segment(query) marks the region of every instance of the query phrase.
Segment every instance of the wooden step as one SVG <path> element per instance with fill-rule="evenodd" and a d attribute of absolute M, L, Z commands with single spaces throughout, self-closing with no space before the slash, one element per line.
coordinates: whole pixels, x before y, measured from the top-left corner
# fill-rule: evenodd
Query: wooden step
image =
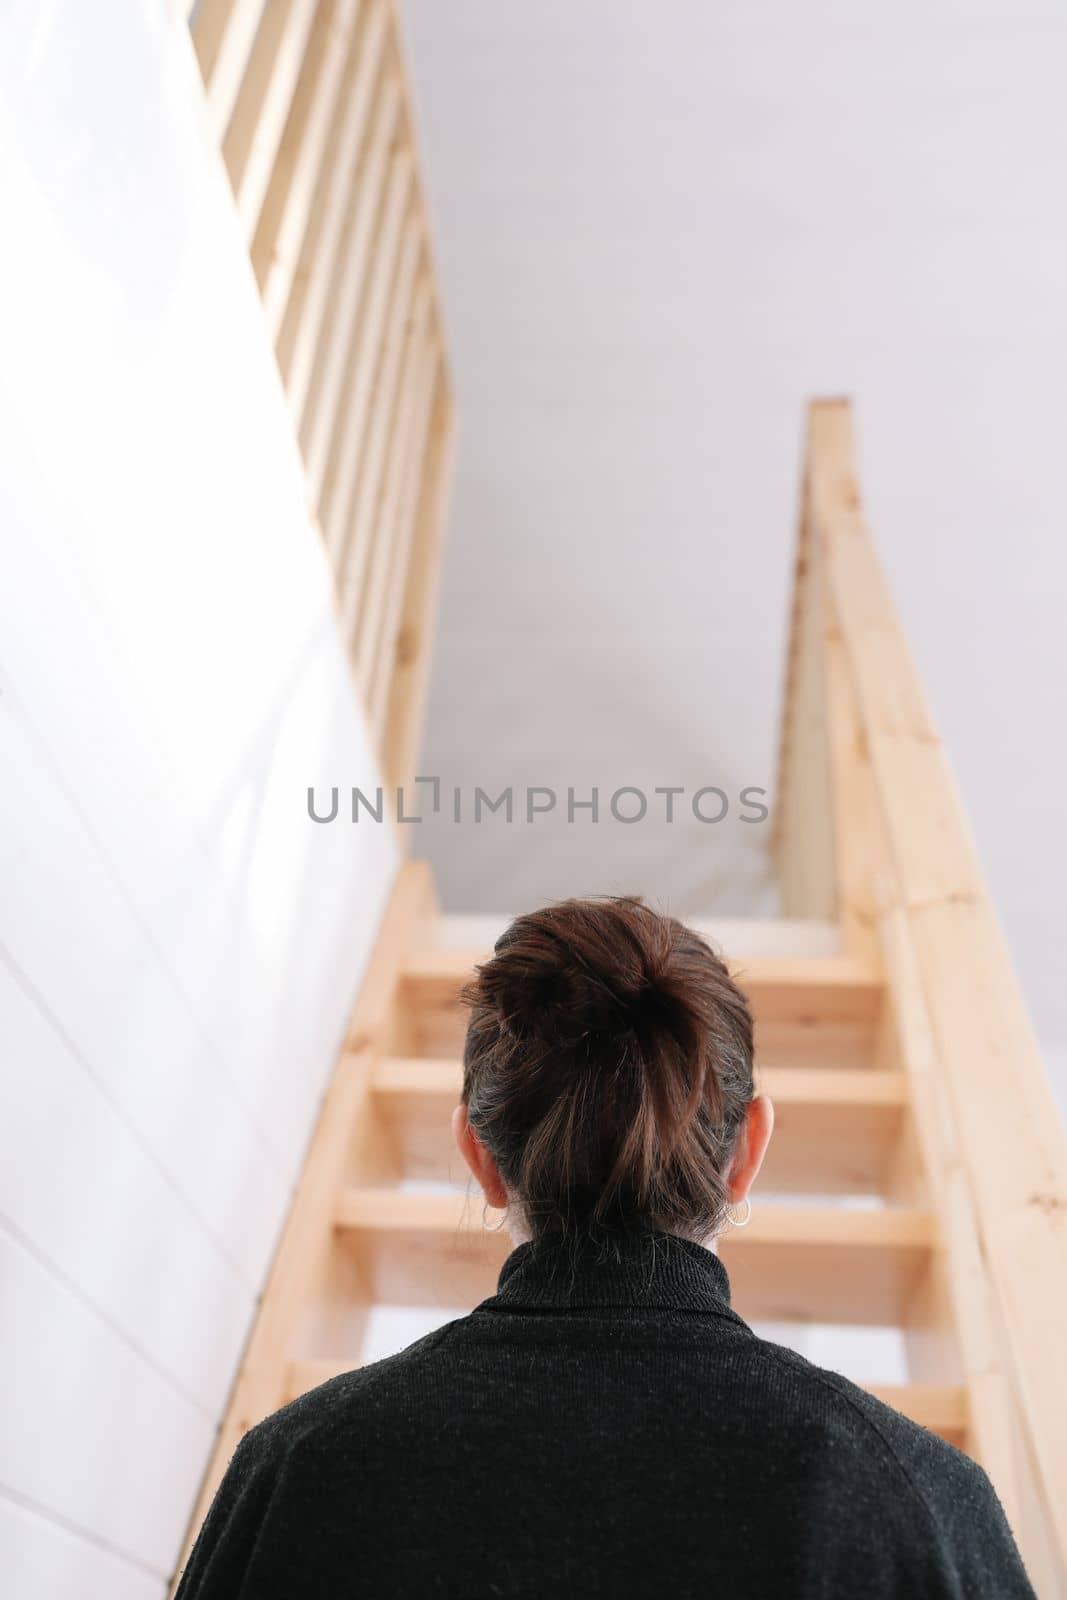
<path fill-rule="evenodd" d="M 966 1390 L 961 1386 L 905 1383 L 901 1384 L 867 1384 L 861 1385 L 877 1398 L 927 1429 L 959 1447 L 965 1442 L 968 1425 L 968 1408 Z M 361 1362 L 326 1358 L 307 1358 L 290 1362 L 286 1371 L 285 1400 L 292 1400 L 320 1385 L 359 1367 Z"/>
<path fill-rule="evenodd" d="M 721 1241 L 722 1258 L 729 1271 L 737 1310 L 749 1320 L 894 1326 L 902 1321 L 936 1239 L 933 1220 L 927 1211 L 909 1208 L 851 1209 L 840 1205 L 757 1206 L 748 1227 L 728 1231 Z M 358 1267 L 365 1294 L 371 1303 L 465 1308 L 494 1293 L 498 1271 L 512 1245 L 507 1232 L 483 1225 L 481 1201 L 461 1191 L 421 1191 L 384 1187 L 348 1187 L 337 1194 L 333 1220 Z"/>
<path fill-rule="evenodd" d="M 842 955 L 822 957 L 753 956 L 732 966 L 733 975 L 748 996 L 759 1032 L 786 1027 L 803 1030 L 845 1027 L 862 1038 L 880 1016 L 884 995 L 884 983 L 879 969 L 865 960 Z M 478 964 L 488 959 L 490 951 L 427 946 L 409 951 L 400 978 L 398 1001 L 402 1021 L 400 1050 L 411 1055 L 451 1056 L 460 1053 L 466 1019 L 457 997 Z"/>
<path fill-rule="evenodd" d="M 897 1385 L 863 1385 L 878 1399 L 959 1448 L 964 1448 L 968 1442 L 970 1411 L 966 1386 L 923 1383 L 906 1383 Z"/>
<path fill-rule="evenodd" d="M 907 1088 L 903 1073 L 870 1069 L 769 1068 L 759 1074 L 759 1086 L 773 1098 L 777 1126 L 759 1182 L 764 1193 L 880 1194 L 885 1189 L 906 1116 Z M 380 1127 L 390 1141 L 399 1173 L 408 1177 L 436 1181 L 465 1181 L 466 1173 L 452 1140 L 448 1118 L 461 1093 L 461 1064 L 454 1059 L 390 1057 L 377 1061 L 370 1081 Z"/>
<path fill-rule="evenodd" d="M 728 952 L 733 960 L 770 956 L 811 959 L 839 955 L 842 951 L 841 927 L 836 921 L 779 917 L 717 918 L 686 916 L 684 922 L 709 942 L 716 950 Z M 514 919 L 509 914 L 465 914 L 452 912 L 435 915 L 421 931 L 420 946 L 466 950 L 482 949 L 489 951 Z"/>

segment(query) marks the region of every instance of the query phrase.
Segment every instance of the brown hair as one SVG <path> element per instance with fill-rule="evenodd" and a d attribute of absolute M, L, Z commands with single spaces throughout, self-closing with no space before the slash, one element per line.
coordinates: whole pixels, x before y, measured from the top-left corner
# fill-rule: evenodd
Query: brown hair
<path fill-rule="evenodd" d="M 568 900 L 514 920 L 462 995 L 471 1011 L 464 1054 L 463 1097 L 472 1129 L 495 1161 L 512 1200 L 521 1206 L 533 1234 L 604 1225 L 645 1225 L 704 1239 L 721 1225 L 728 1200 L 725 1178 L 752 1094 L 753 1026 L 748 1004 L 721 960 L 701 937 L 672 918 L 659 915 L 634 896 L 592 900 Z"/>

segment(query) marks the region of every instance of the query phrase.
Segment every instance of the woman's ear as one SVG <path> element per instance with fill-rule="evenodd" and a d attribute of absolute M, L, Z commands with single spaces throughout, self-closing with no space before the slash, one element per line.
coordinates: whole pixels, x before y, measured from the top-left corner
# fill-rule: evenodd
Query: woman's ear
<path fill-rule="evenodd" d="M 502 1210 L 506 1208 L 508 1203 L 507 1191 L 493 1158 L 480 1142 L 469 1121 L 466 1106 L 462 1103 L 457 1105 L 452 1115 L 452 1129 L 457 1148 L 483 1192 L 486 1204 L 491 1207 Z"/>
<path fill-rule="evenodd" d="M 738 1140 L 736 1157 L 731 1169 L 727 1185 L 730 1203 L 739 1204 L 746 1198 L 762 1164 L 773 1131 L 774 1121 L 773 1104 L 766 1095 L 759 1094 L 749 1103 L 744 1127 Z"/>

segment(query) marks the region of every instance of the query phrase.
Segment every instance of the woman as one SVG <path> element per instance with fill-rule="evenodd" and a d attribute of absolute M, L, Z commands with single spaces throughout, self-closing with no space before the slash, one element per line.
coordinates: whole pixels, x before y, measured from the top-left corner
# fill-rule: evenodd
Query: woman
<path fill-rule="evenodd" d="M 252 1430 L 239 1447 L 193 1553 L 180 1600 L 280 1600 L 442 1596 L 887 1597 L 1018 1597 L 1032 1594 L 999 1503 L 984 1473 L 968 1458 L 844 1380 L 755 1335 L 735 1311 L 714 1240 L 723 1228 L 741 1222 L 774 1125 L 770 1101 L 754 1092 L 752 1016 L 722 962 L 696 934 L 633 899 L 567 902 L 515 920 L 470 987 L 462 1101 L 452 1119 L 457 1144 L 490 1206 L 503 1208 L 514 1245 L 493 1298 L 399 1354 L 323 1385 Z"/>

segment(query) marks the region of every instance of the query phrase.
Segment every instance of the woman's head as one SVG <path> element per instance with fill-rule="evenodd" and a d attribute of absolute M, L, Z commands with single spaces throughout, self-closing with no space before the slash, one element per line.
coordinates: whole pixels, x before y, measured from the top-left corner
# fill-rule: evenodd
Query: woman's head
<path fill-rule="evenodd" d="M 719 957 L 697 934 L 632 897 L 566 901 L 514 920 L 462 996 L 471 1011 L 464 1056 L 463 1104 L 455 1114 L 456 1139 L 492 1204 L 508 1204 L 519 1230 L 531 1235 L 604 1226 L 650 1226 L 702 1240 L 719 1230 L 729 1204 L 746 1194 L 770 1134 L 770 1104 L 753 1090 L 753 1021 L 746 1001 Z"/>

